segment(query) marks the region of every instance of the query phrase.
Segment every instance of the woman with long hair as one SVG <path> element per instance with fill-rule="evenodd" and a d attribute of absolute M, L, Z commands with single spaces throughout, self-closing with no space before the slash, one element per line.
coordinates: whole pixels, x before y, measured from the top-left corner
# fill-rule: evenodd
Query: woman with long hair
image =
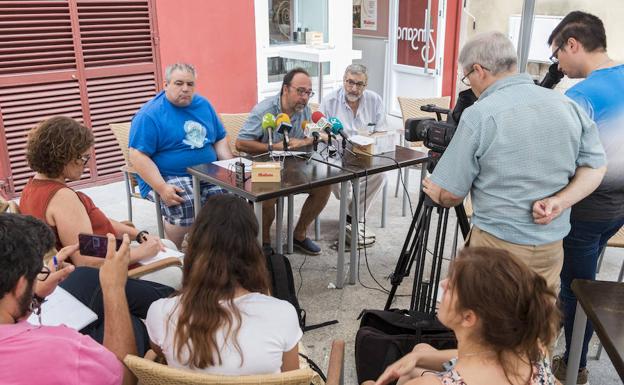
<path fill-rule="evenodd" d="M 451 266 L 448 278 L 440 282 L 444 291 L 438 314 L 439 320 L 456 333 L 458 349 L 439 351 L 426 344 L 418 344 L 412 352 L 387 368 L 375 384 L 386 384 L 398 378 L 400 384 L 427 384 L 460 385 L 473 384 L 548 385 L 556 383 L 548 364 L 547 349 L 555 340 L 558 331 L 560 315 L 555 303 L 556 295 L 548 288 L 544 278 L 532 271 L 525 263 L 503 250 L 488 248 L 464 248 Z"/>
<path fill-rule="evenodd" d="M 178 296 L 154 302 L 148 312 L 146 324 L 154 350 L 165 357 L 169 365 L 212 373 L 228 375 L 243 375 L 275 373 L 299 368 L 298 353 L 298 343 L 302 335 L 295 310 L 290 303 L 268 296 L 270 282 L 265 258 L 257 240 L 258 225 L 252 210 L 244 200 L 231 195 L 217 195 L 209 198 L 196 219 L 190 233 L 183 273 L 182 288 Z"/>

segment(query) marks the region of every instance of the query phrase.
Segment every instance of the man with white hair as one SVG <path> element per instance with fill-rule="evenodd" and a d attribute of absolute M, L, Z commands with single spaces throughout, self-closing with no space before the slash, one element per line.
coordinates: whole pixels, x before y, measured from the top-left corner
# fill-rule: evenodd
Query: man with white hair
<path fill-rule="evenodd" d="M 189 231 L 194 219 L 194 208 L 192 180 L 187 171 L 188 167 L 203 163 L 210 163 L 218 159 L 230 159 L 232 155 L 223 125 L 214 109 L 208 100 L 195 92 L 196 71 L 192 65 L 184 63 L 177 63 L 168 66 L 165 71 L 164 90 L 142 106 L 132 120 L 129 138 L 129 159 L 140 177 L 138 179 L 141 196 L 154 200 L 152 190 L 160 195 L 162 212 L 165 219 L 164 227 L 167 237 L 180 248 L 185 234 Z M 201 204 L 211 195 L 226 192 L 219 187 L 206 182 L 200 182 Z"/>
<path fill-rule="evenodd" d="M 528 74 L 517 74 L 517 57 L 513 45 L 503 33 L 489 32 L 474 36 L 461 50 L 459 61 L 464 73 L 462 82 L 470 86 L 479 100 L 464 111 L 453 139 L 441 158 L 432 175 L 423 182 L 423 191 L 436 202 L 446 207 L 456 206 L 470 191 L 474 212 L 471 231 L 466 243 L 471 247 L 480 246 L 506 249 L 523 260 L 532 268 L 544 277 L 551 288 L 557 292 L 563 257 L 562 240 L 570 230 L 570 207 L 589 194 L 599 185 L 606 170 L 606 159 L 595 124 L 577 104 L 558 92 L 535 85 Z"/>
<path fill-rule="evenodd" d="M 387 127 L 386 115 L 381 97 L 373 91 L 366 89 L 368 78 L 367 69 L 364 65 L 352 64 L 346 68 L 343 78 L 343 86 L 324 97 L 319 110 L 329 117 L 336 117 L 342 122 L 344 129 L 349 136 L 376 131 L 384 131 Z M 381 189 L 386 181 L 385 174 L 374 174 L 360 181 L 360 189 L 358 211 L 360 222 L 366 217 L 364 212 L 368 212 L 375 197 Z M 369 230 L 364 228 L 364 224 L 360 223 L 359 228 L 359 244 L 369 244 L 375 242 L 375 235 Z M 351 202 L 348 202 L 349 212 L 347 216 L 347 235 L 351 237 L 351 223 L 352 219 Z M 336 198 L 340 198 L 340 185 L 333 185 L 332 190 Z"/>

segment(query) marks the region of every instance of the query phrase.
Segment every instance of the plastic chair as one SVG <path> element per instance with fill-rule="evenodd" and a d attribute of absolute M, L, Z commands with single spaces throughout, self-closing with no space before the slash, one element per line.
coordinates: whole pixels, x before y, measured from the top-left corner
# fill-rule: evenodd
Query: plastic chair
<path fill-rule="evenodd" d="M 238 385 L 308 385 L 313 382 L 318 383 L 318 375 L 309 368 L 305 368 L 276 374 L 237 376 L 214 375 L 173 368 L 153 361 L 156 357 L 150 350 L 145 358 L 129 355 L 124 358 L 124 363 L 138 379 L 140 385 L 207 385 L 211 384 Z M 343 381 L 344 341 L 338 340 L 332 343 L 326 385 L 341 385 Z"/>
<path fill-rule="evenodd" d="M 130 128 L 130 122 L 125 123 L 114 123 L 109 125 L 112 132 L 113 132 L 124 157 L 125 165 L 121 167 L 125 182 L 127 203 L 128 215 L 128 219 L 132 222 L 132 198 L 144 199 L 138 191 L 138 185 L 136 178 L 137 172 L 133 169 L 129 160 L 128 151 L 129 134 Z M 164 238 L 164 228 L 159 194 L 154 191 L 156 214 L 156 220 L 158 228 L 158 232 L 160 239 Z"/>
<path fill-rule="evenodd" d="M 419 98 L 398 97 L 398 100 L 402 115 L 403 125 L 409 118 L 436 118 L 436 114 L 434 113 L 422 111 L 420 107 L 430 104 L 434 104 L 439 107 L 444 108 L 449 108 L 450 104 L 450 96 L 443 96 L 445 97 Z M 419 147 L 424 144 L 421 142 L 415 142 L 409 146 L 406 146 L 405 140 L 404 129 L 398 131 L 403 132 L 401 135 L 401 145 L 408 147 Z M 408 191 L 403 191 L 402 217 L 406 215 L 408 201 L 407 197 Z M 403 169 L 404 177 L 405 190 L 409 187 L 409 167 Z M 400 184 L 400 168 L 397 172 L 397 178 L 395 192 L 395 197 L 398 197 L 398 193 Z M 414 168 L 421 168 L 419 164 Z M 422 173 L 420 178 L 424 177 L 424 173 Z"/>

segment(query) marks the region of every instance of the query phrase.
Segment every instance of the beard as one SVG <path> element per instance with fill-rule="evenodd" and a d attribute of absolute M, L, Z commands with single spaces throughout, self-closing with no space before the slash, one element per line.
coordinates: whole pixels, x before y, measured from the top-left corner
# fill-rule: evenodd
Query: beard
<path fill-rule="evenodd" d="M 348 102 L 354 102 L 358 101 L 361 97 L 361 95 L 358 95 L 347 93 L 345 96 Z"/>
<path fill-rule="evenodd" d="M 28 315 L 31 311 L 31 305 L 33 298 L 33 292 L 34 280 L 28 284 L 26 289 L 22 295 L 18 300 L 18 314 L 16 318 L 18 320 L 23 318 Z"/>

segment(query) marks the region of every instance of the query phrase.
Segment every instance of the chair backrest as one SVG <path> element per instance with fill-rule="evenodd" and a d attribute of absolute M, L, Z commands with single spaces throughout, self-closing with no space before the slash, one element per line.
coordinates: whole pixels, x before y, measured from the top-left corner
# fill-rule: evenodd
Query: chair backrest
<path fill-rule="evenodd" d="M 110 129 L 114 134 L 119 146 L 121 150 L 125 161 L 127 165 L 131 165 L 128 154 L 129 133 L 130 129 L 130 121 L 125 123 L 114 123 L 110 124 Z"/>
<path fill-rule="evenodd" d="M 144 385 L 209 385 L 214 384 L 235 385 L 279 385 L 309 385 L 315 375 L 311 369 L 307 368 L 281 373 L 275 374 L 240 376 L 234 376 L 212 375 L 174 368 L 132 355 L 127 355 L 124 359 L 125 364 L 139 380 L 139 384 Z"/>
<path fill-rule="evenodd" d="M 445 97 L 419 98 L 398 97 L 398 100 L 402 115 L 404 125 L 409 118 L 424 118 L 431 117 L 436 118 L 436 113 L 422 111 L 419 107 L 429 104 L 434 104 L 439 107 L 444 108 L 449 108 L 450 104 L 450 96 L 443 96 Z M 417 146 L 421 146 L 423 142 L 416 142 L 405 145 Z"/>
<path fill-rule="evenodd" d="M 250 113 L 239 113 L 233 114 L 221 113 L 220 116 L 223 124 L 228 136 L 230 148 L 233 154 L 237 154 L 235 143 L 239 132 Z"/>

